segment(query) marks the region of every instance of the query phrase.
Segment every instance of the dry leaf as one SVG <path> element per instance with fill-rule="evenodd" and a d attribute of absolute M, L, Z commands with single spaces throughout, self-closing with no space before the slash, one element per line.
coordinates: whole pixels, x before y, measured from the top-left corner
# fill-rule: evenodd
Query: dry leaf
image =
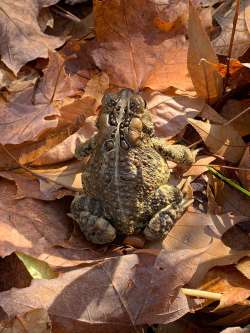
<path fill-rule="evenodd" d="M 53 266 L 73 266 L 83 262 L 84 260 L 95 259 L 101 256 L 91 250 L 89 244 L 79 232 L 71 241 L 71 248 L 55 247 L 59 244 L 63 244 L 63 242 L 71 236 L 73 227 L 72 222 L 66 215 L 69 210 L 69 205 L 65 206 L 65 201 L 61 202 L 58 200 L 54 202 L 48 202 L 30 199 L 15 200 L 16 187 L 13 183 L 1 178 L 0 185 L 0 191 L 1 195 L 0 202 L 1 215 L 0 232 L 0 256 L 4 257 L 15 251 L 26 253 Z M 79 245 L 74 247 L 74 242 Z M 77 237 L 81 239 L 80 243 Z"/>
<path fill-rule="evenodd" d="M 95 0 L 94 3 L 94 10 L 96 26 L 96 34 L 98 45 L 93 47 L 91 53 L 97 67 L 104 71 L 109 75 L 111 83 L 123 87 L 129 87 L 136 90 L 140 88 L 147 87 L 154 89 L 165 89 L 170 86 L 175 86 L 184 89 L 192 89 L 192 85 L 188 75 L 186 65 L 187 43 L 184 36 L 184 25 L 181 18 L 186 15 L 187 5 L 182 1 L 163 4 L 159 4 L 155 1 L 137 0 L 132 1 L 118 0 L 113 0 L 108 2 Z M 174 22 L 179 16 L 181 25 L 167 32 L 153 25 L 154 20 L 159 16 L 159 11 L 161 14 L 161 18 L 167 21 Z"/>
<path fill-rule="evenodd" d="M 0 258 L 0 292 L 7 290 L 8 290 L 14 287 L 17 288 L 24 288 L 29 286 L 31 282 L 32 278 L 23 264 L 13 252 L 11 255 L 7 256 L 4 258 Z"/>
<path fill-rule="evenodd" d="M 11 316 L 41 307 L 47 309 L 52 319 L 63 320 L 68 327 L 74 322 L 78 323 L 80 333 L 84 326 L 87 331 L 91 331 L 91 325 L 100 325 L 106 329 L 115 325 L 116 330 L 119 328 L 144 324 L 165 323 L 175 320 L 190 310 L 186 297 L 180 292 L 180 288 L 190 280 L 198 264 L 201 250 L 187 250 L 181 251 L 169 251 L 162 250 L 158 256 L 151 254 L 133 254 L 104 260 L 98 264 L 90 267 L 75 268 L 61 274 L 58 278 L 50 280 L 33 280 L 31 286 L 22 290 L 15 289 L 1 293 L 0 305 L 7 314 Z"/>
<path fill-rule="evenodd" d="M 204 142 L 211 152 L 220 156 L 224 158 L 224 159 L 233 163 L 237 163 L 243 155 L 246 145 L 239 134 L 229 125 L 227 126 L 211 124 L 199 120 L 189 119 L 189 123 L 194 127 L 201 137 Z"/>
<path fill-rule="evenodd" d="M 65 196 L 73 195 L 73 191 L 61 187 L 63 186 L 58 186 L 50 191 L 45 191 L 41 192 L 40 188 L 40 184 L 38 178 L 23 170 L 18 170 L 18 168 L 15 172 L 11 171 L 4 171 L 0 172 L 0 176 L 7 179 L 15 182 L 17 189 L 15 197 L 17 199 L 28 198 L 32 198 L 36 199 L 49 201 L 61 198 Z"/>
<path fill-rule="evenodd" d="M 41 192 L 49 193 L 52 191 L 55 184 L 76 191 L 82 191 L 82 187 L 81 176 L 84 162 L 80 161 L 79 162 L 75 162 L 68 164 L 64 166 L 59 166 L 54 165 L 45 169 L 31 169 L 32 172 L 37 175 L 43 177 L 43 179 L 39 179 Z M 48 180 L 48 182 L 45 181 Z"/>
<path fill-rule="evenodd" d="M 96 130 L 95 125 L 95 117 L 90 117 L 86 119 L 83 127 L 75 133 L 69 136 L 62 142 L 55 146 L 47 152 L 46 152 L 33 162 L 32 165 L 37 166 L 55 164 L 67 161 L 73 158 L 77 142 L 79 141 L 83 142 L 90 138 Z"/>
<path fill-rule="evenodd" d="M 240 180 L 244 188 L 250 191 L 250 146 L 248 146 L 245 151 L 244 155 L 243 155 L 239 165 L 240 168 L 244 168 L 249 170 L 240 170 L 237 172 Z"/>
<path fill-rule="evenodd" d="M 248 257 L 241 259 L 236 265 L 236 267 L 244 276 L 250 280 L 250 258 Z"/>
<path fill-rule="evenodd" d="M 214 309 L 214 311 L 240 303 L 246 300 L 250 295 L 250 281 L 239 272 L 234 266 L 230 265 L 231 266 L 217 267 L 211 269 L 207 274 L 199 289 L 214 292 L 221 293 L 222 295 L 219 305 Z"/>
<path fill-rule="evenodd" d="M 0 105 L 0 114 L 1 122 L 0 120 L 1 137 L 0 141 L 2 145 L 9 144 L 19 144 L 26 141 L 33 141 L 37 139 L 40 134 L 49 128 L 55 128 L 58 124 L 59 111 L 55 109 L 49 104 L 37 104 L 35 105 L 32 103 L 33 89 L 28 89 L 16 96 L 12 101 L 5 105 Z"/>
<path fill-rule="evenodd" d="M 2 56 L 2 60 L 5 64 L 8 67 L 16 74 L 24 64 L 31 60 L 35 59 L 39 57 L 46 58 L 48 57 L 48 49 L 55 49 L 62 45 L 65 42 L 63 38 L 46 35 L 42 32 L 38 23 L 38 19 L 39 9 L 44 6 L 48 6 L 48 4 L 37 0 L 23 0 L 21 5 L 16 2 L 6 0 L 2 0 L 0 5 L 1 15 L 0 25 L 2 33 L 2 40 L 0 50 Z M 59 1 L 54 1 L 51 3 L 55 3 Z"/>
<path fill-rule="evenodd" d="M 40 156 L 51 148 L 64 140 L 79 129 L 81 122 L 76 121 L 76 123 L 71 125 L 65 124 L 59 128 L 51 129 L 43 136 L 37 141 L 33 142 L 26 142 L 21 144 L 15 145 L 7 145 L 4 147 L 0 145 L 0 157 L 1 155 L 0 164 L 0 170 L 7 170 L 15 168 L 20 168 L 20 164 L 24 165 L 33 161 L 39 158 Z"/>
<path fill-rule="evenodd" d="M 77 91 L 72 83 L 73 79 L 65 72 L 65 59 L 57 52 L 53 52 L 49 51 L 49 59 L 48 66 L 45 68 L 43 77 L 40 79 L 35 87 L 33 94 L 33 104 L 52 104 L 52 102 L 58 100 L 62 100 L 64 97 L 74 95 Z"/>
<path fill-rule="evenodd" d="M 241 307 L 236 310 L 238 311 L 231 312 L 223 317 L 214 321 L 212 325 L 221 326 L 227 327 L 233 325 L 243 325 L 249 323 L 250 316 L 249 307 L 250 306 L 244 306 L 246 307 Z M 243 332 L 239 332 L 235 331 L 238 333 L 249 333 L 249 329 L 247 327 L 247 332 L 245 329 Z"/>
<path fill-rule="evenodd" d="M 236 213 L 236 214 L 243 215 L 250 217 L 250 212 L 249 197 L 248 197 L 225 183 L 217 178 L 215 178 L 216 186 L 213 186 L 216 201 L 219 206 L 223 207 L 223 210 L 227 212 L 232 211 Z"/>
<path fill-rule="evenodd" d="M 215 266 L 222 266 L 231 264 L 236 262 L 241 258 L 250 254 L 250 251 L 245 250 L 239 251 L 233 250 L 222 242 L 221 238 L 224 233 L 232 227 L 241 221 L 245 221 L 247 218 L 243 216 L 235 216 L 231 214 L 216 215 L 214 214 L 206 214 L 189 209 L 174 226 L 163 242 L 162 246 L 166 249 L 199 249 L 207 247 L 205 252 L 200 257 L 200 262 L 196 272 L 191 281 L 190 286 L 196 288 L 204 277 L 208 270 Z"/>
<path fill-rule="evenodd" d="M 224 329 L 219 333 L 250 333 L 250 329 L 246 327 L 247 328 L 235 327 L 231 327 Z"/>
<path fill-rule="evenodd" d="M 250 107 L 250 99 L 244 99 L 239 101 L 233 99 L 229 99 L 225 104 L 222 109 L 221 116 L 223 116 L 226 120 L 231 121 L 229 120 L 234 119 L 231 124 L 231 126 L 235 128 L 241 136 L 245 136 L 250 134 L 250 110 L 244 113 L 243 113 L 246 109 Z"/>
<path fill-rule="evenodd" d="M 213 45 L 217 53 L 227 56 L 229 51 L 229 47 L 233 26 L 233 20 L 235 13 L 235 2 L 231 0 L 229 1 L 223 2 L 221 6 L 217 9 L 214 15 L 215 20 L 218 22 L 222 30 L 219 36 L 213 41 Z M 249 48 L 250 44 L 250 34 L 247 28 L 247 18 L 246 14 L 249 10 L 250 2 L 249 0 L 240 1 L 240 10 L 237 22 L 232 52 L 232 57 L 237 58 L 241 56 Z"/>
<path fill-rule="evenodd" d="M 183 96 L 175 96 L 171 97 L 159 92 L 150 90 L 149 89 L 143 93 L 143 97 L 147 100 L 147 107 L 151 112 L 156 131 L 156 135 L 167 138 L 174 136 L 180 132 L 188 123 L 187 118 L 192 118 L 199 114 L 206 104 L 202 99 L 198 98 L 194 98 Z"/>
<path fill-rule="evenodd" d="M 213 68 L 207 61 L 214 63 L 218 63 L 218 59 L 210 41 L 207 34 L 202 26 L 200 19 L 191 1 L 189 1 L 189 23 L 188 27 L 189 45 L 187 59 L 188 70 L 197 93 L 201 97 L 205 98 L 209 103 L 213 103 L 220 98 L 222 93 L 223 83 L 222 78 L 216 69 Z"/>
<path fill-rule="evenodd" d="M 0 327 L 1 333 L 51 333 L 52 331 L 51 323 L 50 319 L 46 310 L 41 308 L 42 309 L 35 309 L 31 310 L 19 315 L 13 319 L 7 320 L 0 322 Z"/>
<path fill-rule="evenodd" d="M 185 177 L 191 176 L 195 176 L 197 177 L 201 175 L 203 173 L 208 171 L 208 165 L 215 160 L 215 157 L 211 156 L 198 156 L 195 163 L 182 175 Z"/>

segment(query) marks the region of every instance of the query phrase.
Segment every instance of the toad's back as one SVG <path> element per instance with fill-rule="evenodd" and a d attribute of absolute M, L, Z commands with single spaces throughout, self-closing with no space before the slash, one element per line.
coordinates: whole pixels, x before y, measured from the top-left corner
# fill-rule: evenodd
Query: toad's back
<path fill-rule="evenodd" d="M 88 195 L 101 201 L 106 217 L 112 220 L 117 226 L 122 225 L 121 229 L 127 228 L 126 223 L 133 221 L 137 222 L 138 229 L 140 226 L 138 222 L 145 220 L 149 211 L 149 203 L 152 193 L 161 185 L 168 181 L 169 171 L 166 164 L 160 155 L 154 149 L 151 145 L 147 144 L 142 146 L 130 149 L 126 151 L 122 150 L 112 150 L 106 153 L 102 151 L 102 147 L 97 147 L 95 151 L 91 157 L 83 174 L 83 182 L 84 188 Z"/>

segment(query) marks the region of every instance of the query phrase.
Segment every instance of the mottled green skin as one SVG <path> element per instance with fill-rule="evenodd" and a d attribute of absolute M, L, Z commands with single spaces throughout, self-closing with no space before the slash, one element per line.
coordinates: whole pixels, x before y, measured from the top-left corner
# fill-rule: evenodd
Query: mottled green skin
<path fill-rule="evenodd" d="M 178 188 L 167 185 L 170 173 L 166 161 L 170 160 L 184 164 L 191 164 L 194 160 L 194 155 L 187 147 L 180 145 L 166 145 L 164 141 L 155 138 L 153 127 L 149 112 L 145 108 L 145 102 L 139 95 L 127 89 L 125 89 L 116 94 L 104 96 L 103 105 L 97 123 L 98 133 L 88 141 L 76 148 L 76 158 L 90 157 L 82 174 L 82 181 L 84 194 L 75 198 L 72 204 L 71 211 L 73 217 L 79 224 L 87 239 L 97 244 L 108 243 L 115 238 L 116 232 L 126 235 L 137 233 L 141 231 L 146 227 L 145 234 L 147 238 L 152 239 L 161 238 L 167 233 L 184 210 L 182 203 L 183 196 Z"/>

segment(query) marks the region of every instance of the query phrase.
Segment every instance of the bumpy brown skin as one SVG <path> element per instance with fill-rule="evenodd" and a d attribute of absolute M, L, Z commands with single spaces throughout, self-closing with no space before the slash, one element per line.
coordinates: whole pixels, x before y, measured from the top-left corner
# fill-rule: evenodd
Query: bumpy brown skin
<path fill-rule="evenodd" d="M 84 194 L 75 197 L 71 206 L 71 215 L 79 224 L 87 239 L 94 243 L 101 244 L 113 241 L 117 233 L 127 235 L 143 231 L 147 239 L 158 239 L 164 237 L 185 210 L 185 201 L 180 190 L 167 184 L 170 173 L 166 161 L 171 160 L 175 162 L 188 165 L 194 162 L 195 154 L 186 147 L 181 145 L 166 145 L 164 141 L 154 137 L 154 130 L 150 115 L 145 107 L 145 103 L 141 96 L 128 89 L 125 89 L 116 94 L 108 94 L 104 96 L 102 109 L 97 122 L 98 133 L 84 144 L 77 147 L 75 155 L 79 159 L 89 156 L 89 160 L 82 174 L 82 179 Z"/>

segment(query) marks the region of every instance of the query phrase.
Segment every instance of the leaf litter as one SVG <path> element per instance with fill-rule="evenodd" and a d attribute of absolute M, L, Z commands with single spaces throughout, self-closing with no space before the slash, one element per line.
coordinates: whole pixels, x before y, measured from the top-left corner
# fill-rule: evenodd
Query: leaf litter
<path fill-rule="evenodd" d="M 0 151 L 0 206 L 1 212 L 0 235 L 0 269 L 1 273 L 0 320 L 0 332 L 86 332 L 117 332 L 146 331 L 152 324 L 158 324 L 158 329 L 187 320 L 200 330 L 205 326 L 197 319 L 205 315 L 211 317 L 205 328 L 210 330 L 210 324 L 225 327 L 224 331 L 231 330 L 231 326 L 242 325 L 241 332 L 249 321 L 249 200 L 239 189 L 249 190 L 249 95 L 247 91 L 249 67 L 249 1 L 242 0 L 233 45 L 232 59 L 222 58 L 228 55 L 235 9 L 233 2 L 209 1 L 205 4 L 198 1 L 134 1 L 93 1 L 93 9 L 87 1 L 65 1 L 65 4 L 56 0 L 26 1 L 21 4 L 3 1 L 0 7 L 0 27 L 4 27 L 0 69 L 0 124 L 2 131 Z M 171 142 L 184 142 L 192 148 L 200 147 L 201 151 L 195 163 L 187 171 L 171 165 L 173 183 L 179 186 L 187 179 L 186 190 L 194 196 L 194 203 L 176 224 L 163 242 L 149 243 L 135 238 L 107 246 L 95 246 L 87 241 L 67 215 L 73 194 L 82 191 L 81 174 L 86 160 L 77 163 L 74 159 L 74 149 L 79 140 L 83 142 L 93 135 L 102 97 L 106 90 L 118 90 L 123 87 L 129 87 L 140 91 L 146 101 L 154 122 L 157 135 Z M 217 178 L 208 171 L 209 165 L 223 177 Z M 226 182 L 226 178 L 238 186 L 231 188 Z M 215 332 L 223 331 L 214 327 Z"/>

